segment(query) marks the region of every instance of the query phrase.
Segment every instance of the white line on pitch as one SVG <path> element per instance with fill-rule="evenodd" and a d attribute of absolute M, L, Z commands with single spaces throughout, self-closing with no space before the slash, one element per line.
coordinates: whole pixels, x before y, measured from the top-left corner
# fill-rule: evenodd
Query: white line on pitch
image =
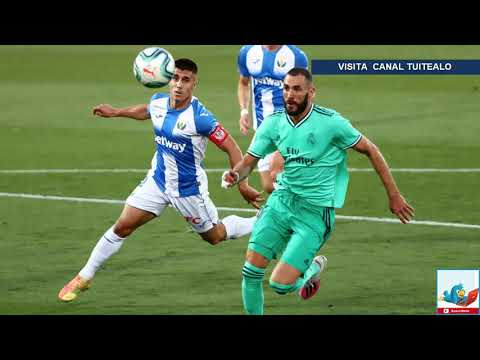
<path fill-rule="evenodd" d="M 91 198 L 71 197 L 55 196 L 35 194 L 11 193 L 0 192 L 0 197 L 6 197 L 23 198 L 47 200 L 67 201 L 78 202 L 102 203 L 115 204 L 124 204 L 124 200 L 105 199 Z M 414 221 L 416 220 L 410 222 L 410 224 L 418 225 L 439 226 L 463 228 L 480 229 L 480 225 L 474 224 L 467 224 L 431 221 Z M 395 223 L 400 224 L 399 219 L 389 218 L 368 217 L 360 216 L 353 216 L 335 215 L 336 219 L 346 220 L 363 221 L 389 223 Z M 258 210 L 252 209 L 224 207 L 217 207 L 218 210 L 225 211 L 245 212 L 254 213 Z"/>
<path fill-rule="evenodd" d="M 0 170 L 0 174 L 44 174 L 55 173 L 59 174 L 78 173 L 146 173 L 149 169 L 137 169 L 133 168 L 117 169 L 112 169 L 24 169 Z M 480 168 L 406 168 L 392 168 L 390 172 L 419 173 L 476 173 L 480 172 Z M 349 172 L 374 172 L 374 168 L 348 168 Z M 226 170 L 226 169 L 204 169 L 208 173 L 220 173 Z"/>

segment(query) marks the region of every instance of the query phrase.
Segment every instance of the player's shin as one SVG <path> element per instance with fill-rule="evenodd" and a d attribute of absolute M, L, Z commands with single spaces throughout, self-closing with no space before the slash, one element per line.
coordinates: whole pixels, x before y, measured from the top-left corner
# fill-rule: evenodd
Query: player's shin
<path fill-rule="evenodd" d="M 257 219 L 256 215 L 255 217 L 245 218 L 234 215 L 229 215 L 220 221 L 224 224 L 227 236 L 226 239 L 235 239 L 251 233 L 254 225 Z"/>
<path fill-rule="evenodd" d="M 297 280 L 295 284 L 295 290 L 297 290 L 305 285 L 306 282 L 315 275 L 320 272 L 320 268 L 318 264 L 314 261 L 313 261 L 309 267 L 305 272 L 303 276 L 300 276 Z"/>
<path fill-rule="evenodd" d="M 319 272 L 320 270 L 319 266 L 314 261 L 310 266 L 305 272 L 303 276 L 298 277 L 294 283 L 290 284 L 282 284 L 274 281 L 270 279 L 269 284 L 272 289 L 277 293 L 281 295 L 287 294 L 293 292 L 295 292 L 304 286 L 307 281 L 313 276 Z"/>
<path fill-rule="evenodd" d="M 125 238 L 122 238 L 115 234 L 112 227 L 108 230 L 105 233 L 97 243 L 90 256 L 86 264 L 79 273 L 82 279 L 87 280 L 92 279 L 96 272 L 104 262 L 119 250 L 122 245 Z"/>
<path fill-rule="evenodd" d="M 242 270 L 243 277 L 242 286 L 242 296 L 243 300 L 244 310 L 247 315 L 263 315 L 264 296 L 262 283 L 265 272 L 265 269 L 259 268 L 253 265 L 246 261 Z"/>

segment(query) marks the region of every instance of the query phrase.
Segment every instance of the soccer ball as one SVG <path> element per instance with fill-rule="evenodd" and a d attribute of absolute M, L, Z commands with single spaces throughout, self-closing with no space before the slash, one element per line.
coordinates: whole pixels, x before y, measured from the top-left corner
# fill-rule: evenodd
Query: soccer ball
<path fill-rule="evenodd" d="M 143 85 L 149 88 L 159 88 L 167 85 L 173 76 L 175 68 L 175 62 L 173 56 L 165 49 L 158 47 L 151 47 L 143 50 L 136 57 L 133 64 L 133 72 L 137 80 Z"/>

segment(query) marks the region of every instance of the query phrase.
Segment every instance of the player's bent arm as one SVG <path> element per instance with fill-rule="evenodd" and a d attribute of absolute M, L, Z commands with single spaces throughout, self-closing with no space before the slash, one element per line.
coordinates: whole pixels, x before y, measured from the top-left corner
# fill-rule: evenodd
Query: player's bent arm
<path fill-rule="evenodd" d="M 250 120 L 248 111 L 250 96 L 250 91 L 249 86 L 250 82 L 249 77 L 245 77 L 240 75 L 238 83 L 237 94 L 241 112 L 240 113 L 239 125 L 241 133 L 244 135 L 247 135 L 250 128 Z"/>
<path fill-rule="evenodd" d="M 387 192 L 390 205 L 390 209 L 403 223 L 407 223 L 414 215 L 414 209 L 406 201 L 401 194 L 390 171 L 389 167 L 378 147 L 367 138 L 362 135 L 362 139 L 353 147 L 356 151 L 368 156 L 373 166 L 380 178 Z"/>
<path fill-rule="evenodd" d="M 237 164 L 237 163 L 241 161 L 242 157 L 242 153 L 239 146 L 233 138 L 232 136 L 228 136 L 221 144 L 217 144 L 217 147 L 228 154 L 231 169 L 232 168 Z"/>
<path fill-rule="evenodd" d="M 283 171 L 284 165 L 284 160 L 280 152 L 278 150 L 274 152 L 272 157 L 270 161 L 270 174 L 273 180 L 274 181 L 275 181 L 276 175 L 281 172 Z"/>
<path fill-rule="evenodd" d="M 242 153 L 240 148 L 232 136 L 228 136 L 224 141 L 218 144 L 216 142 L 217 147 L 228 154 L 230 166 L 230 168 L 234 168 L 236 164 L 238 164 L 242 159 Z M 242 186 L 248 185 L 248 181 L 243 181 L 241 185 Z"/>
<path fill-rule="evenodd" d="M 237 92 L 238 99 L 241 111 L 243 109 L 248 109 L 250 97 L 250 88 L 249 90 L 250 79 L 249 77 L 245 77 L 240 75 L 239 78 Z"/>
<path fill-rule="evenodd" d="M 234 139 L 229 135 L 222 143 L 217 145 L 221 150 L 228 153 L 230 164 L 232 168 L 236 167 L 242 160 L 242 153 L 238 145 Z M 258 209 L 260 206 L 260 204 L 264 199 L 259 192 L 255 189 L 248 185 L 248 181 L 246 178 L 236 182 L 238 185 L 238 189 L 243 198 L 249 203 L 253 206 Z M 224 186 L 223 183 L 225 181 L 222 176 L 222 187 Z M 230 181 L 230 184 L 233 184 L 233 181 Z"/>
<path fill-rule="evenodd" d="M 135 105 L 123 108 L 116 108 L 108 104 L 101 104 L 93 107 L 93 114 L 98 116 L 110 118 L 111 117 L 120 117 L 131 118 L 137 120 L 145 120 L 150 119 L 148 112 L 148 104 L 143 104 Z"/>
<path fill-rule="evenodd" d="M 377 146 L 364 136 L 362 138 L 353 148 L 358 152 L 364 154 L 368 156 L 374 168 L 381 179 L 384 185 L 388 195 L 390 197 L 394 196 L 400 192 L 392 176 L 387 163 Z"/>
<path fill-rule="evenodd" d="M 247 153 L 243 158 L 231 171 L 238 174 L 238 178 L 237 183 L 242 181 L 246 179 L 255 167 L 257 165 L 259 158 L 253 156 Z"/>

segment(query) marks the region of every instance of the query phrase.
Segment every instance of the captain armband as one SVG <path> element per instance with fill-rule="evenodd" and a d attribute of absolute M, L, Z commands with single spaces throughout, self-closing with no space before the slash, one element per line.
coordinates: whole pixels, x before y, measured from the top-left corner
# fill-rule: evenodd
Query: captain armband
<path fill-rule="evenodd" d="M 227 130 L 223 128 L 220 124 L 218 124 L 211 133 L 208 137 L 210 140 L 218 146 L 220 145 L 228 138 L 229 134 Z"/>

